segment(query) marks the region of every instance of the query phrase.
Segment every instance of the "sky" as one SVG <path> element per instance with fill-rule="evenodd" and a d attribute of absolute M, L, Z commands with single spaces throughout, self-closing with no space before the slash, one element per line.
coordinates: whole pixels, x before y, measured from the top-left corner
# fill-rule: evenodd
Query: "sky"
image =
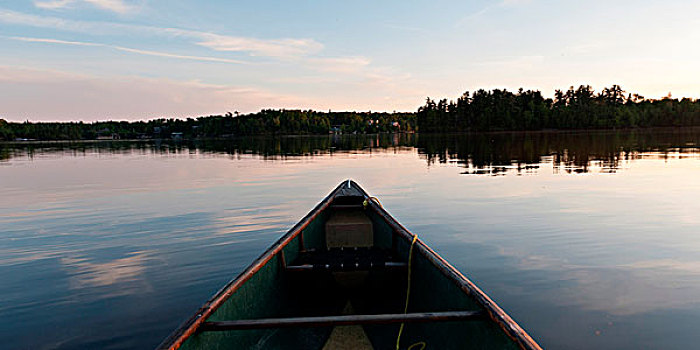
<path fill-rule="evenodd" d="M 0 2 L 0 117 L 9 121 L 139 120 L 166 117 L 181 118 L 232 112 L 249 113 L 265 108 L 374 111 L 415 111 L 428 97 L 456 99 L 464 92 L 483 88 L 536 89 L 551 97 L 555 90 L 588 83 L 598 91 L 613 84 L 650 98 L 660 98 L 671 92 L 674 97 L 700 98 L 700 1 L 551 1 L 529 0 L 462 1 L 313 1 L 77 0 L 11 0 Z"/>

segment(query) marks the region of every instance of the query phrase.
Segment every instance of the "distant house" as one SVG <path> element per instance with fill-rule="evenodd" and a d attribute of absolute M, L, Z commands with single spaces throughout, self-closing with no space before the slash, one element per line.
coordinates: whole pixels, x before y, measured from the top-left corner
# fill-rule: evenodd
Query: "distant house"
<path fill-rule="evenodd" d="M 182 140 L 183 138 L 183 133 L 181 132 L 172 132 L 171 135 L 171 139 L 176 140 Z"/>
<path fill-rule="evenodd" d="M 153 127 L 153 138 L 158 139 L 163 138 L 172 137 L 171 132 L 170 134 L 168 126 L 164 125 L 162 126 L 157 126 Z"/>
<path fill-rule="evenodd" d="M 333 125 L 335 126 L 331 126 L 330 130 L 329 128 L 329 133 L 335 134 L 339 134 L 342 133 L 342 130 L 340 125 Z"/>
<path fill-rule="evenodd" d="M 110 133 L 112 134 L 99 135 L 97 136 L 97 140 L 115 140 L 120 139 L 120 135 L 117 133 Z"/>
<path fill-rule="evenodd" d="M 99 140 L 109 140 L 120 139 L 120 137 L 118 133 L 114 133 L 110 130 L 107 128 L 103 128 L 105 129 L 98 130 L 96 134 L 96 139 Z"/>

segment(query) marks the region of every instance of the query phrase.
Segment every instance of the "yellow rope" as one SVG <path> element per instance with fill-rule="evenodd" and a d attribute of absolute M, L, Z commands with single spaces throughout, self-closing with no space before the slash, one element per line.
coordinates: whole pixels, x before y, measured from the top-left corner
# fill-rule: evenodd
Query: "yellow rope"
<path fill-rule="evenodd" d="M 363 203 L 363 207 L 365 208 L 369 205 L 370 201 L 371 200 L 375 201 L 381 208 L 382 206 L 382 205 L 378 198 L 371 196 L 370 196 L 366 198 Z"/>
<path fill-rule="evenodd" d="M 417 235 L 414 235 L 410 246 L 409 251 L 407 271 L 407 286 L 405 303 L 404 310 L 404 314 L 407 314 L 408 307 L 410 294 L 411 284 L 412 259 L 414 246 L 417 240 Z M 415 348 L 418 350 L 424 350 L 427 346 L 426 342 L 420 341 L 422 342 L 417 342 L 409 346 L 406 350 L 411 350 Z M 382 205 L 378 198 L 372 196 L 368 196 L 363 202 L 363 207 L 366 208 L 370 205 L 370 201 L 375 201 L 381 208 Z M 399 350 L 400 344 L 400 340 L 405 324 L 401 323 L 396 342 L 396 350 Z"/>
<path fill-rule="evenodd" d="M 417 235 L 414 235 L 410 246 L 408 259 L 407 274 L 407 286 L 405 304 L 404 310 L 404 314 L 406 314 L 408 309 L 409 299 L 411 287 L 411 278 L 412 264 L 413 250 L 415 243 L 417 240 Z M 396 350 L 399 350 L 400 340 L 405 324 L 402 322 L 399 330 L 396 342 Z M 414 346 L 422 344 L 421 350 L 425 348 L 425 342 L 420 342 L 412 345 L 407 349 L 412 349 Z"/>
<path fill-rule="evenodd" d="M 417 346 L 419 346 L 421 347 L 417 350 L 424 350 L 427 345 L 426 342 L 422 342 L 422 341 L 413 344 L 406 349 L 409 350 L 410 350 Z"/>

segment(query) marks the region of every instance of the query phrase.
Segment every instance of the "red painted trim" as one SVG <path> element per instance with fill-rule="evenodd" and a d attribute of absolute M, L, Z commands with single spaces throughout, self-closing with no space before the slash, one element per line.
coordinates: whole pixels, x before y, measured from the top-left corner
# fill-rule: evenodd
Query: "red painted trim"
<path fill-rule="evenodd" d="M 416 249 L 447 277 L 457 284 L 458 287 L 471 296 L 484 307 L 491 319 L 512 339 L 524 350 L 543 350 L 527 332 L 523 329 L 502 309 L 470 280 L 429 247 L 418 237 L 414 249 Z M 384 208 L 371 201 L 370 207 L 388 223 L 409 245 L 414 235 L 389 214 Z"/>
<path fill-rule="evenodd" d="M 218 292 L 196 312 L 194 316 L 189 319 L 160 344 L 156 349 L 165 349 L 176 350 L 185 342 L 187 338 L 194 334 L 197 330 L 214 311 L 222 304 L 241 286 L 246 282 L 299 234 L 322 212 L 330 205 L 339 190 L 346 185 L 347 181 L 345 181 L 338 186 L 322 201 L 299 222 L 258 258 L 245 270 Z"/>

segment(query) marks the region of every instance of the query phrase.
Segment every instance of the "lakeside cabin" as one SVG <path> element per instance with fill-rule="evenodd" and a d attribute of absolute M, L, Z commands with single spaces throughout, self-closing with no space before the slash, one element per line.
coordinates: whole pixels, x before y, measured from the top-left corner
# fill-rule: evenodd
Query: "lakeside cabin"
<path fill-rule="evenodd" d="M 112 132 L 109 128 L 105 128 L 98 131 L 97 131 L 96 135 L 96 139 L 99 140 L 115 140 L 120 139 L 120 135 L 117 133 Z"/>

